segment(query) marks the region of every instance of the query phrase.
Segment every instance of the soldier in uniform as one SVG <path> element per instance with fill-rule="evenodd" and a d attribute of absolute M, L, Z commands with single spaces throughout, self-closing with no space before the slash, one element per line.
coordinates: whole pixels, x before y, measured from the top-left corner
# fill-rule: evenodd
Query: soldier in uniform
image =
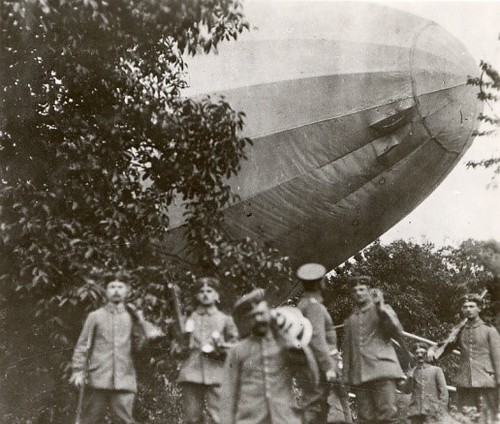
<path fill-rule="evenodd" d="M 247 337 L 238 343 L 230 350 L 226 361 L 222 392 L 221 423 L 226 424 L 300 424 L 300 417 L 293 408 L 294 402 L 291 373 L 287 363 L 287 350 L 280 341 L 273 324 L 271 311 L 264 297 L 264 290 L 257 289 L 243 297 L 235 303 L 233 314 L 237 323 L 244 322 L 248 325 L 250 332 Z"/>
<path fill-rule="evenodd" d="M 312 380 L 307 378 L 301 381 L 303 420 L 304 424 L 319 424 L 338 421 L 351 422 L 351 417 L 347 399 L 343 394 L 338 382 L 339 366 L 333 355 L 338 354 L 337 345 L 337 338 L 331 317 L 322 302 L 322 297 L 321 293 L 324 288 L 325 267 L 319 264 L 309 263 L 298 268 L 297 275 L 302 284 L 303 294 L 298 304 L 298 308 L 311 323 L 313 332 L 309 345 L 315 358 L 320 374 L 319 384 L 315 384 Z M 337 383 L 337 388 L 332 390 L 332 395 L 330 399 L 332 403 L 332 412 L 329 418 L 329 410 L 330 406 L 328 401 L 330 389 L 328 382 L 333 382 Z"/>
<path fill-rule="evenodd" d="M 384 302 L 381 291 L 372 289 L 373 283 L 372 277 L 366 276 L 360 276 L 351 278 L 350 284 L 356 309 L 344 323 L 344 337 L 343 344 L 345 381 L 355 390 L 359 422 L 365 424 L 394 423 L 399 421 L 397 403 L 396 382 L 405 377 L 390 337 L 400 338 L 403 329 L 394 310 Z"/>
<path fill-rule="evenodd" d="M 102 423 L 108 406 L 123 423 L 134 423 L 132 411 L 135 394 L 137 389 L 136 376 L 132 355 L 133 344 L 133 332 L 140 338 L 134 338 L 136 342 L 141 339 L 154 338 L 162 335 L 161 331 L 145 320 L 142 312 L 125 303 L 129 290 L 128 284 L 122 281 L 115 280 L 108 283 L 106 289 L 107 304 L 88 315 L 75 348 L 72 360 L 72 366 L 73 372 L 69 382 L 80 388 L 86 383 L 82 407 L 82 424 L 91 424 Z"/>
<path fill-rule="evenodd" d="M 485 323 L 479 316 L 482 304 L 481 296 L 474 294 L 470 294 L 463 297 L 461 312 L 468 319 L 464 327 L 459 333 L 455 342 L 450 343 L 444 353 L 448 353 L 457 347 L 460 351 L 459 370 L 454 379 L 456 387 L 459 407 L 468 406 L 474 406 L 480 411 L 484 422 L 493 423 L 495 419 L 500 420 L 499 410 L 500 382 L 500 336 L 495 328 Z"/>
<path fill-rule="evenodd" d="M 411 393 L 411 398 L 408 415 L 412 424 L 434 423 L 439 421 L 447 410 L 449 397 L 446 381 L 443 370 L 439 367 L 428 364 L 426 361 L 428 346 L 422 343 L 418 343 L 415 349 L 415 357 L 417 361 L 417 365 L 409 371 L 407 380 L 403 387 L 404 393 Z"/>
<path fill-rule="evenodd" d="M 182 385 L 183 399 L 183 405 L 185 422 L 189 424 L 198 424 L 203 422 L 203 412 L 206 404 L 207 410 L 213 421 L 219 423 L 220 386 L 222 381 L 224 360 L 229 346 L 237 340 L 238 335 L 236 326 L 232 318 L 219 310 L 216 305 L 219 300 L 219 282 L 216 278 L 208 277 L 203 277 L 196 280 L 197 288 L 196 300 L 198 304 L 197 308 L 188 319 L 185 324 L 186 330 L 191 333 L 187 355 L 181 366 L 178 381 Z"/>

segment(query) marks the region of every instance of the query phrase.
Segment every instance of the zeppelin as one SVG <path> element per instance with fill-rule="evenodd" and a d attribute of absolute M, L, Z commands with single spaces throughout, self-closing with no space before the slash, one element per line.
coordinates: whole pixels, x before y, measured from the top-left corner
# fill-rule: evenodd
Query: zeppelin
<path fill-rule="evenodd" d="M 217 54 L 201 55 L 188 59 L 189 71 L 187 97 L 223 95 L 235 110 L 246 113 L 244 134 L 255 141 L 247 149 L 241 172 L 228 182 L 241 199 L 225 210 L 225 227 L 234 239 L 248 236 L 274 245 L 295 262 L 316 261 L 333 268 L 376 239 L 408 214 L 434 190 L 457 163 L 471 143 L 481 106 L 474 87 L 466 85 L 467 76 L 477 76 L 478 67 L 461 43 L 435 23 L 405 12 L 379 5 L 354 2 L 274 3 L 246 3 L 246 18 L 252 28 L 235 42 L 222 43 Z M 173 253 L 181 254 L 182 204 L 174 206 L 166 244 Z"/>

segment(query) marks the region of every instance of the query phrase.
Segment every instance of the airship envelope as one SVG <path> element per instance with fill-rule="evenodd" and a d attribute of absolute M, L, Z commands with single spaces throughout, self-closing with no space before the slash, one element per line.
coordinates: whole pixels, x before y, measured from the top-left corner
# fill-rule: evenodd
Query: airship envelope
<path fill-rule="evenodd" d="M 240 173 L 229 181 L 234 192 L 239 194 L 240 200 L 225 210 L 225 223 L 228 233 L 235 238 L 248 236 L 264 242 L 271 242 L 297 263 L 304 261 L 320 262 L 331 268 L 341 263 L 381 235 L 408 214 L 438 186 L 470 145 L 481 106 L 474 87 L 466 85 L 467 77 L 477 75 L 477 66 L 460 42 L 435 23 L 414 15 L 379 5 L 354 2 L 280 3 L 246 3 L 245 15 L 252 29 L 235 42 L 222 43 L 217 54 L 201 55 L 188 59 L 190 87 L 185 94 L 192 97 L 223 95 L 235 110 L 246 112 L 244 135 L 253 139 Z M 182 203 L 172 209 L 171 227 L 166 242 L 169 249 L 180 255 L 179 233 L 182 228 Z"/>

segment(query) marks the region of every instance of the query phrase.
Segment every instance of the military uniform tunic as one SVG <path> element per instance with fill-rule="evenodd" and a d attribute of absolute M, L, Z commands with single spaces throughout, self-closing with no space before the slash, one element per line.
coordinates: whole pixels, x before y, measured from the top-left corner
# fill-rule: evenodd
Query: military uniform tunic
<path fill-rule="evenodd" d="M 346 393 L 341 389 L 331 390 L 326 378 L 326 372 L 332 369 L 339 373 L 338 364 L 333 359 L 331 353 L 337 349 L 337 337 L 331 316 L 322 302 L 322 296 L 317 292 L 305 292 L 298 304 L 298 308 L 311 323 L 313 331 L 311 340 L 309 344 L 317 363 L 320 373 L 320 383 L 316 384 L 310 380 L 310 376 L 306 376 L 300 379 L 299 385 L 302 389 L 302 398 L 303 420 L 305 424 L 313 423 L 318 424 L 325 423 L 329 420 L 351 422 L 351 416 Z"/>
<path fill-rule="evenodd" d="M 460 348 L 461 353 L 461 357 L 459 365 L 459 372 L 455 375 L 454 382 L 457 387 L 476 388 L 492 388 L 497 387 L 500 383 L 500 336 L 495 328 L 486 324 L 480 318 L 476 321 L 472 323 L 467 323 L 460 333 L 457 342 L 452 346 Z"/>
<path fill-rule="evenodd" d="M 238 332 L 232 317 L 225 314 L 214 306 L 205 310 L 202 308 L 197 309 L 190 317 L 194 325 L 189 347 L 190 351 L 189 357 L 182 364 L 177 382 L 185 382 L 209 385 L 220 385 L 222 377 L 224 361 L 210 358 L 205 355 L 201 350 L 202 346 L 212 340 L 212 334 L 216 331 L 222 336 L 225 342 L 232 343 L 237 340 Z"/>
<path fill-rule="evenodd" d="M 309 345 L 318 363 L 319 369 L 325 373 L 329 370 L 335 368 L 336 364 L 330 354 L 332 350 L 337 348 L 337 338 L 332 319 L 326 308 L 322 303 L 322 298 L 320 294 L 316 293 L 309 293 L 305 292 L 299 302 L 298 308 L 302 313 L 311 323 L 313 330 L 312 338 Z"/>
<path fill-rule="evenodd" d="M 371 301 L 367 305 L 356 309 L 344 323 L 344 339 L 343 343 L 344 359 L 344 372 L 346 383 L 354 388 L 357 398 L 359 423 L 382 423 L 386 424 L 399 422 L 396 395 L 396 380 L 405 378 L 390 338 L 401 335 L 402 327 L 393 309 L 388 305 L 384 304 L 379 308 Z"/>
<path fill-rule="evenodd" d="M 250 335 L 231 349 L 226 360 L 225 369 L 225 375 L 222 387 L 221 423 L 226 424 L 300 424 L 300 418 L 292 408 L 294 401 L 292 390 L 292 379 L 286 363 L 286 351 L 279 343 L 270 329 L 265 336 L 261 337 Z"/>
<path fill-rule="evenodd" d="M 97 389 L 114 390 L 136 392 L 137 388 L 135 371 L 132 356 L 132 333 L 135 328 L 131 315 L 127 311 L 123 304 L 117 306 L 110 303 L 89 314 L 86 320 L 73 354 L 72 367 L 75 372 L 85 369 L 85 360 L 88 336 L 93 333 L 93 337 L 88 367 L 88 386 Z"/>
<path fill-rule="evenodd" d="M 389 338 L 403 330 L 395 313 L 389 305 L 385 305 L 387 313 L 382 316 L 378 314 L 375 303 L 371 302 L 365 306 L 356 310 L 344 323 L 344 340 L 343 345 L 345 378 L 348 384 L 356 386 L 368 382 L 383 379 L 400 379 L 404 377 L 396 352 Z"/>
<path fill-rule="evenodd" d="M 184 421 L 188 424 L 203 422 L 203 412 L 205 406 L 214 423 L 220 423 L 219 410 L 221 405 L 220 396 L 220 386 L 223 376 L 224 359 L 217 359 L 209 357 L 202 352 L 203 345 L 212 342 L 212 336 L 214 332 L 218 332 L 226 343 L 232 343 L 236 341 L 238 334 L 236 326 L 232 318 L 219 310 L 214 306 L 207 308 L 198 308 L 189 318 L 192 322 L 193 330 L 190 339 L 188 358 L 182 363 L 178 379 L 182 386 L 183 394 Z"/>
<path fill-rule="evenodd" d="M 409 374 L 405 392 L 412 393 L 408 414 L 410 416 L 422 416 L 437 417 L 444 412 L 447 408 L 449 396 L 445 378 L 442 368 L 425 363 L 412 368 Z"/>

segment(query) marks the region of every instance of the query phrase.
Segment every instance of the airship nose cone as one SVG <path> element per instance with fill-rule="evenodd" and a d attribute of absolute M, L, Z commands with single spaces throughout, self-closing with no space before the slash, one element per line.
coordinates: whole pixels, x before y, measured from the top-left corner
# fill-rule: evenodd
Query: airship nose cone
<path fill-rule="evenodd" d="M 466 84 L 467 78 L 478 76 L 478 67 L 463 45 L 452 36 L 436 24 L 428 23 L 415 34 L 410 53 L 411 79 L 413 94 L 416 106 L 426 132 L 430 138 L 448 152 L 461 155 L 469 146 L 472 141 L 472 133 L 477 126 L 477 113 L 480 107 L 480 103 L 477 98 L 477 88 Z"/>

